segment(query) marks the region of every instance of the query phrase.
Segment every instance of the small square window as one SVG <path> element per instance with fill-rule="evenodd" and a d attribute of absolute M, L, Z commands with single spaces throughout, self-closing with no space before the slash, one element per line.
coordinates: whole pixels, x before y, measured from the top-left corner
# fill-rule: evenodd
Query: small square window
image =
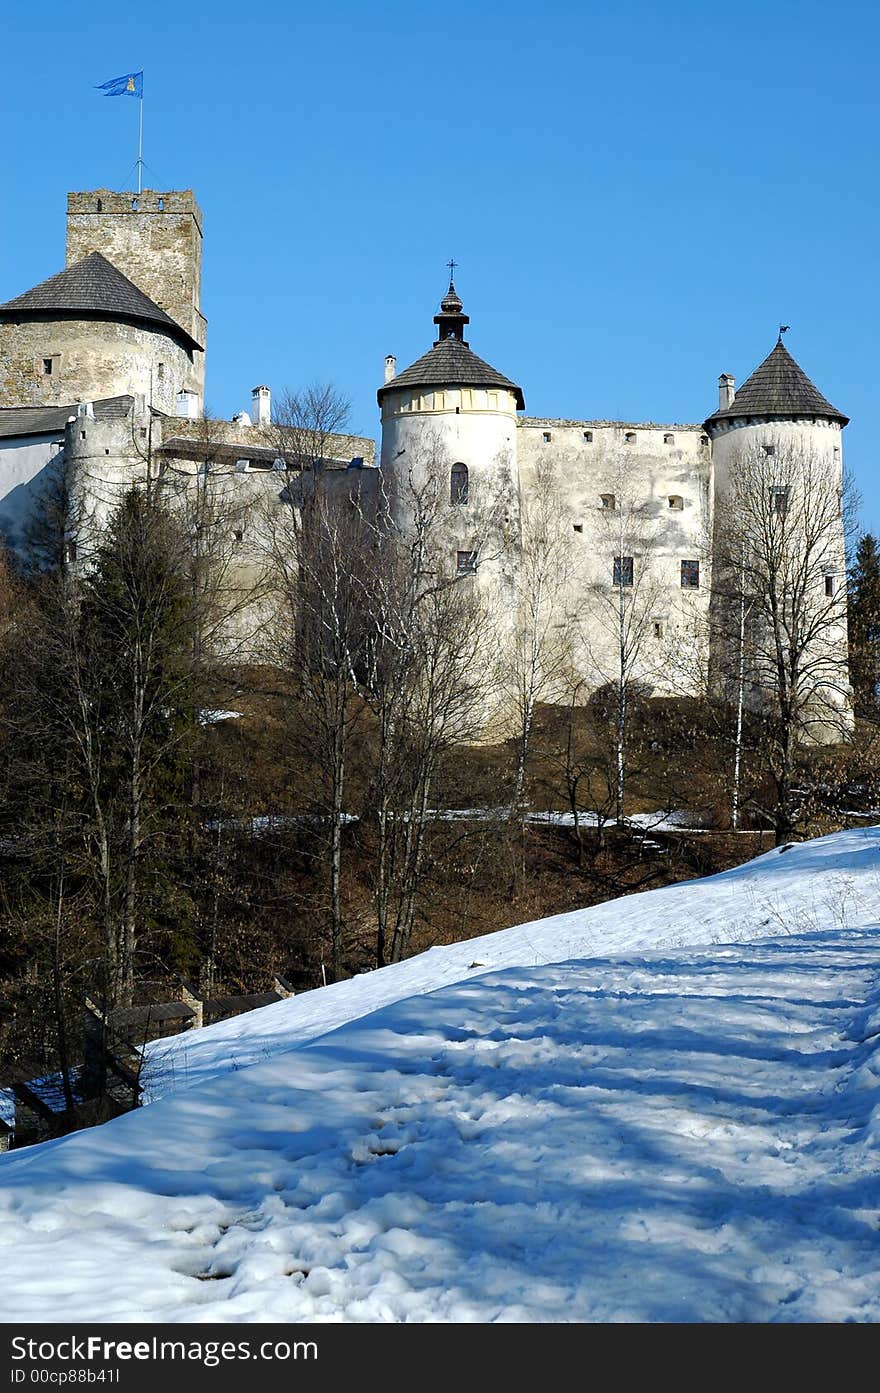
<path fill-rule="evenodd" d="M 584 527 L 583 529 L 583 524 L 575 523 L 573 526 L 573 530 L 577 533 L 583 533 Z"/>
<path fill-rule="evenodd" d="M 699 588 L 700 583 L 699 560 L 681 560 L 681 588 Z"/>
<path fill-rule="evenodd" d="M 551 443 L 551 434 L 548 430 L 542 433 L 543 443 Z"/>
<path fill-rule="evenodd" d="M 709 437 L 706 435 L 701 435 L 700 440 L 700 444 L 705 447 L 709 445 Z"/>
<path fill-rule="evenodd" d="M 477 552 L 465 550 L 456 552 L 457 562 L 456 569 L 458 575 L 471 574 L 475 573 L 477 564 Z"/>
<path fill-rule="evenodd" d="M 243 539 L 243 529 L 235 529 L 233 532 L 233 538 L 236 543 L 240 543 Z"/>
<path fill-rule="evenodd" d="M 629 587 L 633 586 L 634 565 L 632 557 L 614 557 L 613 568 L 613 585 L 620 587 Z"/>
<path fill-rule="evenodd" d="M 583 439 L 585 443 L 593 443 L 593 432 L 588 430 L 583 432 Z"/>
<path fill-rule="evenodd" d="M 632 444 L 636 443 L 636 432 L 632 431 L 626 431 L 624 434 L 624 441 L 628 444 Z"/>
<path fill-rule="evenodd" d="M 762 447 L 764 452 L 766 456 L 775 456 L 776 452 L 776 447 L 772 444 L 764 444 Z"/>
<path fill-rule="evenodd" d="M 670 510 L 682 511 L 684 502 L 683 496 L 673 495 L 668 497 L 668 506 Z"/>
<path fill-rule="evenodd" d="M 604 494 L 600 496 L 601 500 L 601 507 L 605 510 L 615 510 L 616 506 L 616 499 L 614 494 Z"/>
<path fill-rule="evenodd" d="M 673 445 L 675 442 L 675 435 L 667 432 L 664 436 L 664 443 L 668 445 Z"/>

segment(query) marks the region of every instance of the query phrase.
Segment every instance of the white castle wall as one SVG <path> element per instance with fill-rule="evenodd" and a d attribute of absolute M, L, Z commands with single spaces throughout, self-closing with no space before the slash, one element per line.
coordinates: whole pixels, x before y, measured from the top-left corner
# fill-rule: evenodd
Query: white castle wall
<path fill-rule="evenodd" d="M 51 473 L 63 456 L 63 448 L 59 444 L 61 432 L 56 431 L 42 435 L 0 439 L 0 541 L 11 550 L 21 549 L 26 541 L 28 527 L 38 511 L 40 498 L 48 487 Z"/>
<path fill-rule="evenodd" d="M 701 426 L 523 418 L 519 426 L 518 449 L 524 520 L 530 515 L 530 501 L 545 487 L 548 471 L 559 494 L 562 523 L 571 541 L 570 564 L 564 600 L 565 618 L 576 636 L 574 658 L 583 678 L 597 686 L 614 679 L 619 671 L 614 556 L 632 555 L 637 586 L 624 596 L 630 633 L 638 633 L 635 675 L 658 695 L 674 695 L 698 690 L 704 678 L 708 655 L 712 466 L 708 440 Z M 699 562 L 699 588 L 681 588 L 681 561 Z M 615 497 L 615 509 L 603 506 L 603 495 Z"/>
<path fill-rule="evenodd" d="M 441 389 L 404 389 L 387 392 L 383 398 L 381 470 L 393 520 L 403 531 L 413 527 L 413 496 L 432 479 L 436 481 L 443 511 L 442 534 L 450 571 L 456 570 L 458 552 L 478 550 L 479 560 L 473 583 L 501 624 L 508 619 L 520 535 L 517 442 L 518 429 L 515 396 L 507 390 L 449 387 Z M 450 505 L 450 470 L 456 462 L 468 468 L 468 504 Z"/>

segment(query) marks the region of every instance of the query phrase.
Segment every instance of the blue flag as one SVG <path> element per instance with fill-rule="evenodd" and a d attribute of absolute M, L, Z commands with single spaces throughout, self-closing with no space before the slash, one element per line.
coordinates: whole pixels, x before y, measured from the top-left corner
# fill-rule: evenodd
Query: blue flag
<path fill-rule="evenodd" d="M 132 95 L 141 98 L 143 94 L 143 70 L 115 78 L 97 86 L 96 90 L 102 91 L 105 96 Z"/>

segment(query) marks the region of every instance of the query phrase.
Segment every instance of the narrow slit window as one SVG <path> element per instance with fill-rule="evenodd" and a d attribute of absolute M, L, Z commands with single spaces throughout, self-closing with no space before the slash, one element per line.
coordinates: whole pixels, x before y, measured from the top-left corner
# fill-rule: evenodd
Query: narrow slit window
<path fill-rule="evenodd" d="M 825 597 L 833 597 L 835 593 L 835 578 L 833 574 L 829 574 L 824 576 L 824 581 Z"/>
<path fill-rule="evenodd" d="M 53 375 L 53 360 L 51 357 L 47 357 L 42 360 L 43 364 L 43 375 Z"/>
<path fill-rule="evenodd" d="M 664 635 L 664 626 L 662 621 L 654 621 L 653 628 L 655 638 L 661 639 Z"/>
<path fill-rule="evenodd" d="M 456 552 L 456 569 L 458 575 L 472 574 L 475 573 L 477 564 L 477 555 L 476 551 L 468 550 L 461 550 Z"/>

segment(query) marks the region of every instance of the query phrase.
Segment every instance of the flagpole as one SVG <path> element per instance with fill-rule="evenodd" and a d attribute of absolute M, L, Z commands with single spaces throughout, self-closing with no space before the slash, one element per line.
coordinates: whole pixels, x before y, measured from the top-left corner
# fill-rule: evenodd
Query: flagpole
<path fill-rule="evenodd" d="M 142 191 L 142 170 L 143 166 L 142 155 L 143 113 L 143 94 L 142 90 L 138 100 L 139 108 L 138 158 L 137 162 L 138 174 L 138 196 Z"/>

